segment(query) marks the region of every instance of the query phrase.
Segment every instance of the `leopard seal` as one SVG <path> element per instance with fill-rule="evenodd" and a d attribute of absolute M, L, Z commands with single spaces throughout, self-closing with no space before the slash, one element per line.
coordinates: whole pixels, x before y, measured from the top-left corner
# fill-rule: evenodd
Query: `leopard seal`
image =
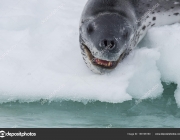
<path fill-rule="evenodd" d="M 99 74 L 103 74 L 107 72 L 111 72 L 137 45 L 143 38 L 151 27 L 167 25 L 175 23 L 180 22 L 180 0 L 126 0 L 88 0 L 83 10 L 80 22 L 79 35 L 79 39 L 81 51 L 84 60 L 89 69 L 95 73 Z"/>

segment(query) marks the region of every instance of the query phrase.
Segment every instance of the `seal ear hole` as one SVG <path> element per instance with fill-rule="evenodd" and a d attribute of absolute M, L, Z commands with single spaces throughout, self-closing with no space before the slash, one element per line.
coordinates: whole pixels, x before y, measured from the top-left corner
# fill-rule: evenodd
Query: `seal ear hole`
<path fill-rule="evenodd" d="M 127 32 L 126 33 L 125 32 L 123 36 L 125 39 L 128 38 L 129 33 Z"/>
<path fill-rule="evenodd" d="M 87 32 L 90 33 L 92 33 L 94 30 L 92 25 L 90 23 L 87 28 Z"/>

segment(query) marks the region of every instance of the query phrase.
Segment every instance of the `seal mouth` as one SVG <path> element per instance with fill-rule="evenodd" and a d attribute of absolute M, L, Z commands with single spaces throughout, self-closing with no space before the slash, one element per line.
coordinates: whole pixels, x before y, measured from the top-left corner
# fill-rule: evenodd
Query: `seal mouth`
<path fill-rule="evenodd" d="M 111 68 L 116 65 L 117 65 L 116 62 L 111 61 L 107 61 L 96 58 L 93 58 L 92 63 L 97 66 L 100 66 L 106 68 Z"/>
<path fill-rule="evenodd" d="M 96 58 L 97 57 L 94 57 L 88 47 L 84 44 L 81 45 L 84 47 L 84 50 L 92 64 L 98 67 L 108 69 L 113 69 L 117 66 L 120 61 L 124 59 L 125 55 L 125 52 L 123 53 L 122 54 L 117 61 L 108 61 Z"/>

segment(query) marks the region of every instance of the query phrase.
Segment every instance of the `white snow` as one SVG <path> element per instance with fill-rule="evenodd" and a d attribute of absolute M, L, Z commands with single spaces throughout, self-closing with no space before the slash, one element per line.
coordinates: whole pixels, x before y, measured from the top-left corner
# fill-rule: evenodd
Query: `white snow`
<path fill-rule="evenodd" d="M 83 61 L 80 51 L 78 39 L 79 31 L 79 22 L 81 13 L 86 1 L 82 0 L 71 1 L 69 0 L 9 0 L 1 0 L 0 3 L 0 103 L 19 100 L 23 102 L 27 102 L 36 101 L 41 99 L 58 100 L 90 101 L 97 100 L 104 102 L 119 103 L 135 98 L 137 99 L 156 98 L 162 95 L 163 89 L 161 81 L 164 81 L 168 83 L 173 82 L 179 84 L 178 88 L 175 93 L 176 101 L 180 107 L 180 37 L 180 24 L 154 28 L 149 31 L 148 34 L 136 50 L 131 54 L 118 66 L 116 70 L 109 74 L 105 75 L 97 75 L 91 72 L 86 66 Z"/>

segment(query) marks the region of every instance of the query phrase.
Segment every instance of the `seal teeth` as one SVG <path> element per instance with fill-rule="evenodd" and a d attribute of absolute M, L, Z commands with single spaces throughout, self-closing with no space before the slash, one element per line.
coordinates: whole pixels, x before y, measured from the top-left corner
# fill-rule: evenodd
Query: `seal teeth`
<path fill-rule="evenodd" d="M 108 61 L 97 59 L 96 58 L 94 62 L 99 65 L 107 67 L 111 67 L 113 63 Z"/>

